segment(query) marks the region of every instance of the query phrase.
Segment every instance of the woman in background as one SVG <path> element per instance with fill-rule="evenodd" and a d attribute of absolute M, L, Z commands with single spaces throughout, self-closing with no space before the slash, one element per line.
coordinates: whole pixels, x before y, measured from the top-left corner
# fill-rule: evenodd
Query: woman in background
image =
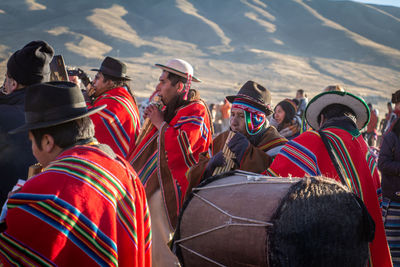
<path fill-rule="evenodd" d="M 288 99 L 284 99 L 284 100 L 278 103 L 275 108 L 273 116 L 271 120 L 271 125 L 275 126 L 280 134 L 281 135 L 289 140 L 294 138 L 300 134 L 300 127 L 301 123 L 300 118 L 296 115 L 297 111 L 297 107 L 296 103 L 292 100 Z"/>

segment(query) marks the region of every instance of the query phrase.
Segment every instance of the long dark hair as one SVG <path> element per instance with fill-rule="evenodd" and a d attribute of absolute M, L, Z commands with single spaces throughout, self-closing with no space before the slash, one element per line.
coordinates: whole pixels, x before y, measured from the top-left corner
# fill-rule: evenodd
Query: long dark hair
<path fill-rule="evenodd" d="M 290 101 L 289 99 L 285 99 L 277 104 L 276 107 L 279 106 L 285 111 L 285 116 L 282 122 L 278 125 L 277 130 L 279 131 L 286 127 L 284 125 L 291 124 L 296 114 L 296 110 L 294 106 L 295 104 L 294 102 L 293 104 L 288 101 Z"/>

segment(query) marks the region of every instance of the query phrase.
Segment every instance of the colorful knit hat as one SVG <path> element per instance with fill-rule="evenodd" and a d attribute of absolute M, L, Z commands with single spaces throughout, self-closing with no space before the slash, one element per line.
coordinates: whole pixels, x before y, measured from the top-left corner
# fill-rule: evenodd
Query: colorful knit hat
<path fill-rule="evenodd" d="M 266 122 L 266 117 L 272 113 L 271 102 L 271 95 L 269 91 L 265 88 L 257 83 L 252 81 L 247 81 L 242 87 L 239 91 L 237 95 L 231 96 L 226 97 L 227 100 L 232 103 L 232 108 L 238 108 L 244 110 L 246 123 L 246 130 L 250 135 L 254 135 L 258 133 L 263 129 Z"/>

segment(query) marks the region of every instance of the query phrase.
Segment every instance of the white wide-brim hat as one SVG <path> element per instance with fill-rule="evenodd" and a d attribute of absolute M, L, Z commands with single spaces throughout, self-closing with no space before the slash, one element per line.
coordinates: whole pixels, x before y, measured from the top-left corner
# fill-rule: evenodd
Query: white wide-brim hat
<path fill-rule="evenodd" d="M 156 64 L 154 65 L 162 69 L 171 73 L 173 73 L 179 76 L 187 78 L 188 74 L 192 77 L 192 81 L 197 82 L 201 82 L 201 80 L 193 76 L 193 67 L 187 62 L 181 59 L 170 59 L 165 65 L 161 64 Z"/>
<path fill-rule="evenodd" d="M 305 111 L 305 117 L 309 125 L 315 130 L 319 130 L 320 127 L 318 122 L 318 118 L 322 110 L 326 107 L 332 104 L 340 104 L 346 106 L 351 109 L 355 113 L 356 119 L 356 124 L 358 129 L 360 130 L 365 127 L 368 123 L 370 119 L 370 112 L 368 106 L 363 99 L 352 94 L 347 92 L 335 91 L 328 92 L 324 92 L 314 97 L 309 103 Z"/>

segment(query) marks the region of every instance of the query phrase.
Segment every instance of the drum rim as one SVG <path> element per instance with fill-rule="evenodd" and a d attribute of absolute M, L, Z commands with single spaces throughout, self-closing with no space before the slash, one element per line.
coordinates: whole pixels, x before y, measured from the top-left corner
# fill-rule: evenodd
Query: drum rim
<path fill-rule="evenodd" d="M 238 175 L 251 175 L 255 176 L 256 175 L 262 177 L 267 177 L 281 179 L 286 181 L 290 178 L 292 181 L 293 185 L 301 181 L 302 178 L 298 177 L 272 177 L 250 172 L 239 170 L 234 170 L 217 175 L 209 177 L 200 182 L 199 185 L 192 189 L 192 191 L 184 202 L 179 213 L 177 225 L 172 239 L 170 247 L 173 253 L 176 255 L 182 266 L 185 266 L 184 262 L 181 247 L 175 242 L 181 239 L 180 233 L 181 232 L 177 230 L 180 229 L 182 217 L 185 210 L 194 196 L 193 192 L 194 193 L 198 192 L 201 189 L 198 189 L 206 186 L 211 183 L 215 181 L 229 176 Z"/>

